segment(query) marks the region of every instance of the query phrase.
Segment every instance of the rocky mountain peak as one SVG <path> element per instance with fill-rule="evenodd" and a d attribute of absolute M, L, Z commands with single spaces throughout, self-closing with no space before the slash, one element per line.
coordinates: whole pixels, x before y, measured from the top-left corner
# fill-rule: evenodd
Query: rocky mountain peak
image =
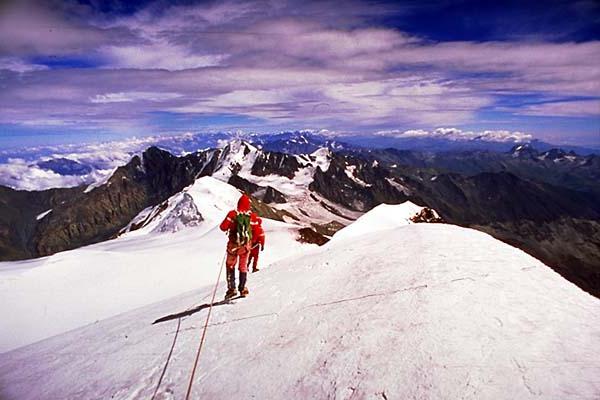
<path fill-rule="evenodd" d="M 513 147 L 509 152 L 513 158 L 528 159 L 535 159 L 540 153 L 529 143 L 524 143 L 526 144 L 521 144 L 513 146 Z"/>

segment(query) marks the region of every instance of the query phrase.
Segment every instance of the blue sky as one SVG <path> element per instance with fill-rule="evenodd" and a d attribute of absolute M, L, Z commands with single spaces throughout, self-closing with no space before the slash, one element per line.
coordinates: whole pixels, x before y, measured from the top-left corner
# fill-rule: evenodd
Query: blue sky
<path fill-rule="evenodd" d="M 0 14 L 0 148 L 120 139 L 135 136 L 226 130 L 269 132 L 287 129 L 324 129 L 341 134 L 421 130 L 426 132 L 449 127 L 475 132 L 492 131 L 523 134 L 558 144 L 600 146 L 600 4 L 595 1 L 516 1 L 496 2 L 452 1 L 345 1 L 343 8 L 337 1 L 125 1 L 3 1 Z"/>

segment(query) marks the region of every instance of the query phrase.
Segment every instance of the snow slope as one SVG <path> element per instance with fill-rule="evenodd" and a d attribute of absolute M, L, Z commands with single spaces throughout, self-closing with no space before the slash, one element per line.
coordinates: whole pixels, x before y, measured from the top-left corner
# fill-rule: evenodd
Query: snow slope
<path fill-rule="evenodd" d="M 0 317 L 2 327 L 0 337 L 0 353 L 15 348 L 188 291 L 213 284 L 223 258 L 227 238 L 217 227 L 228 210 L 235 207 L 240 194 L 234 187 L 210 177 L 205 177 L 198 180 L 183 193 L 177 194 L 168 200 L 169 208 L 145 227 L 126 234 L 121 238 L 34 260 L 0 263 Z M 297 254 L 316 245 L 301 245 L 295 239 L 299 227 L 265 219 L 263 223 L 268 238 L 261 262 L 263 266 L 290 254 Z M 174 216 L 179 215 L 177 205 L 189 194 L 204 219 L 186 228 Z M 180 232 L 174 233 L 152 233 L 162 229 Z"/>
<path fill-rule="evenodd" d="M 424 207 L 419 206 L 409 201 L 407 201 L 401 204 L 397 205 L 380 204 L 368 212 L 357 219 L 356 221 L 345 228 L 335 233 L 332 240 L 337 241 L 353 239 L 359 236 L 378 231 L 387 229 L 391 229 L 414 223 L 409 219 L 421 211 Z"/>
<path fill-rule="evenodd" d="M 445 224 L 412 224 L 391 229 L 372 229 L 349 247 L 346 241 L 334 241 L 305 255 L 283 259 L 250 278 L 251 296 L 232 305 L 215 305 L 193 390 L 193 398 L 220 399 L 351 399 L 600 399 L 600 301 L 569 283 L 534 258 L 483 233 Z M 151 399 L 163 372 L 164 376 L 155 399 L 183 399 L 207 309 L 200 306 L 209 300 L 210 288 L 203 288 L 0 355 L 0 399 Z M 152 325 L 154 319 L 196 308 L 195 313 Z M 223 281 L 218 294 L 225 293 Z"/>
<path fill-rule="evenodd" d="M 212 177 L 207 176 L 197 179 L 194 184 L 168 199 L 165 204 L 147 208 L 134 218 L 125 231 L 124 237 L 132 237 L 141 236 L 160 231 L 162 227 L 170 225 L 173 231 L 182 229 L 176 225 L 182 219 L 173 217 L 181 214 L 181 204 L 187 210 L 187 200 L 190 196 L 193 199 L 196 211 L 202 216 L 203 221 L 197 225 L 202 227 L 201 231 L 204 232 L 215 227 L 223 218 L 225 214 L 236 206 L 240 193 L 235 187 Z M 140 224 L 143 226 L 136 230 L 130 230 L 133 224 Z"/>

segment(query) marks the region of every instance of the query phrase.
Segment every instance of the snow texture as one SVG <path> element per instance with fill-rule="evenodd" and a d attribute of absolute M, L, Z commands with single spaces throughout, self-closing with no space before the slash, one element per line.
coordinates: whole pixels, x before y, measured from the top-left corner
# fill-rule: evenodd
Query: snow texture
<path fill-rule="evenodd" d="M 153 231 L 154 232 L 170 232 L 172 233 L 177 232 L 185 228 L 197 226 L 203 221 L 203 218 L 196 206 L 193 199 L 189 194 L 184 192 L 175 204 L 174 209 L 169 212 Z"/>
<path fill-rule="evenodd" d="M 397 211 L 404 218 L 414 204 L 378 208 L 357 221 L 352 242 L 335 239 L 323 247 L 284 259 L 249 277 L 250 297 L 214 307 L 193 387 L 192 398 L 219 399 L 547 399 L 600 399 L 600 301 L 585 293 L 530 256 L 481 232 L 444 224 L 397 224 L 393 229 L 379 224 L 381 213 Z M 212 288 L 205 287 L 0 355 L 0 399 L 150 399 L 156 390 L 156 399 L 184 399 Z M 171 239 L 160 249 L 170 259 L 169 270 L 196 258 L 175 256 Z M 218 272 L 218 261 L 208 256 L 204 268 L 215 278 Z M 288 242 L 276 244 L 287 252 L 300 245 Z M 138 268 L 134 274 L 141 280 L 147 279 Z M 163 323 L 151 324 L 159 317 L 168 317 Z M 170 316 L 184 311 L 191 315 Z M 223 281 L 218 294 L 225 293 Z"/>
<path fill-rule="evenodd" d="M 360 217 L 353 223 L 347 227 L 335 233 L 332 240 L 336 241 L 351 240 L 359 236 L 385 229 L 391 229 L 414 223 L 409 219 L 421 211 L 424 207 L 419 206 L 409 201 L 397 205 L 382 204 L 374 208 L 370 211 Z"/>

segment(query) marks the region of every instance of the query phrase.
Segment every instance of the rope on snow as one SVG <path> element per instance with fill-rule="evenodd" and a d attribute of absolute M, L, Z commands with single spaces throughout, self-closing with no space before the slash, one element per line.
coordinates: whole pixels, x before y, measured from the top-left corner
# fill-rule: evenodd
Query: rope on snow
<path fill-rule="evenodd" d="M 215 298 L 218 286 L 221 279 L 222 272 L 226 257 L 227 253 L 226 253 L 223 258 L 216 283 L 214 287 L 209 309 L 201 337 L 196 355 L 189 382 L 185 399 L 189 400 L 190 396 L 192 390 L 193 382 L 199 359 L 202 348 L 205 340 L 207 329 L 209 322 Z"/>

